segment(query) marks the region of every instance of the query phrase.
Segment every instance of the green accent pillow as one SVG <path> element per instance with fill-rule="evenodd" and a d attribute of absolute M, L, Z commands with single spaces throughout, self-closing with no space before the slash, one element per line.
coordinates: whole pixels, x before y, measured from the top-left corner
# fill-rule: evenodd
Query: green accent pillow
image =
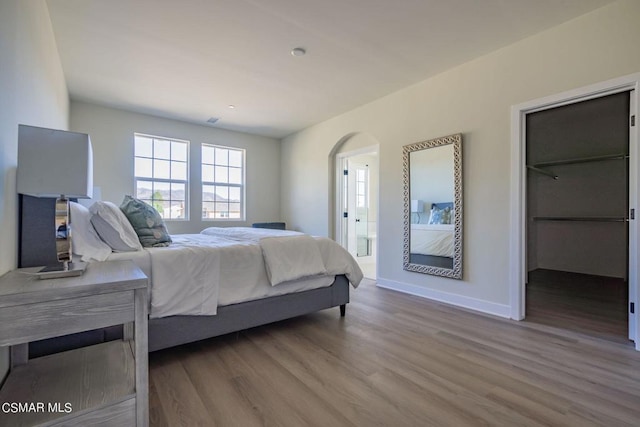
<path fill-rule="evenodd" d="M 127 218 L 133 227 L 143 247 L 160 247 L 169 246 L 172 240 L 162 218 L 156 209 L 150 205 L 140 200 L 127 195 L 120 206 L 120 208 Z"/>

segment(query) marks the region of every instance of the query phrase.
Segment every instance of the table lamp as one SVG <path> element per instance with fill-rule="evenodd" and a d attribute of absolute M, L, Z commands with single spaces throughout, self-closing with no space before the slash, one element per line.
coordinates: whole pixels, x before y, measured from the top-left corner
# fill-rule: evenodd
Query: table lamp
<path fill-rule="evenodd" d="M 417 223 L 420 223 L 421 219 L 421 215 L 420 215 L 424 210 L 424 202 L 421 200 L 417 200 L 413 199 L 415 200 L 411 200 L 411 213 L 413 213 L 417 214 L 418 219 Z"/>
<path fill-rule="evenodd" d="M 29 126 L 19 124 L 18 145 L 17 193 L 44 198 L 56 198 L 55 215 L 50 226 L 55 227 L 56 252 L 59 265 L 47 266 L 38 272 L 39 278 L 51 278 L 81 275 L 86 267 L 85 263 L 72 261 L 72 235 L 69 214 L 69 198 L 91 198 L 93 189 L 93 161 L 92 148 L 89 135 L 80 133 Z"/>

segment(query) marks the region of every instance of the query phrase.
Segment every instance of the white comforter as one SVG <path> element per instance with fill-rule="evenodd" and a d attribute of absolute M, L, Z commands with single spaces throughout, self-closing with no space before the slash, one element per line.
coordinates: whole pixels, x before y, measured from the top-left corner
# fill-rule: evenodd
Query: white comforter
<path fill-rule="evenodd" d="M 210 227 L 201 231 L 201 234 L 226 238 L 244 242 L 251 242 L 258 243 L 261 238 L 270 237 L 297 236 L 304 235 L 304 233 L 290 230 L 285 230 L 261 228 L 239 227 Z"/>
<path fill-rule="evenodd" d="M 448 257 L 453 257 L 454 247 L 453 241 L 454 231 L 454 224 L 411 224 L 410 247 L 410 253 L 429 255 Z"/>
<path fill-rule="evenodd" d="M 214 241 L 201 235 L 177 235 L 172 237 L 174 241 L 169 247 L 161 248 L 148 248 L 151 262 L 151 274 L 152 280 L 150 317 L 164 317 L 178 314 L 191 315 L 217 314 L 222 248 L 236 242 Z"/>
<path fill-rule="evenodd" d="M 313 237 L 305 235 L 298 236 L 268 237 L 260 239 L 259 244 L 261 248 L 269 281 L 274 286 L 290 281 L 313 276 L 326 275 L 326 269 L 319 248 L 319 244 Z"/>
<path fill-rule="evenodd" d="M 303 233 L 278 230 L 243 228 L 209 228 L 198 234 L 172 235 L 173 242 L 168 248 L 149 248 L 152 281 L 150 314 L 152 318 L 176 315 L 215 315 L 218 306 L 321 287 L 330 286 L 336 274 L 345 274 L 355 289 L 363 278 L 360 268 L 348 252 L 334 241 L 319 237 L 315 237 L 327 274 L 271 286 L 266 271 L 260 240 L 265 237 L 296 236 Z"/>

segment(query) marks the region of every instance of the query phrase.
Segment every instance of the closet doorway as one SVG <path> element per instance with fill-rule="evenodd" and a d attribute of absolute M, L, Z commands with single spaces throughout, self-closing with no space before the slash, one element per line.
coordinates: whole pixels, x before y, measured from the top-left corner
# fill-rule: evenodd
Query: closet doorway
<path fill-rule="evenodd" d="M 628 342 L 628 228 L 627 213 L 629 209 L 629 142 L 630 92 L 627 91 L 531 113 L 526 115 L 527 215 L 527 244 L 526 321 L 568 329 L 619 342 Z"/>
<path fill-rule="evenodd" d="M 638 128 L 635 121 L 640 73 L 529 102 L 512 107 L 512 220 L 510 282 L 511 317 L 575 331 L 617 342 L 634 341 L 639 351 L 637 305 L 638 231 L 636 213 L 640 190 L 638 184 Z"/>

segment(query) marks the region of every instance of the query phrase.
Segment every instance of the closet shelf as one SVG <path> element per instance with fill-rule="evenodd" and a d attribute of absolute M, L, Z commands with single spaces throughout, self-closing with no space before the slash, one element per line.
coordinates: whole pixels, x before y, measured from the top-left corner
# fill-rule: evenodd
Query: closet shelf
<path fill-rule="evenodd" d="M 564 217 L 537 216 L 532 218 L 535 221 L 561 221 L 584 222 L 626 222 L 628 218 L 624 217 L 568 217 L 570 216 Z"/>
<path fill-rule="evenodd" d="M 622 153 L 623 154 L 613 154 L 597 156 L 577 158 L 536 163 L 531 165 L 527 165 L 527 168 L 535 172 L 552 177 L 555 181 L 559 178 L 555 173 L 542 168 L 546 167 L 564 165 L 594 162 L 609 160 L 621 160 L 628 159 L 630 155 Z"/>
<path fill-rule="evenodd" d="M 568 159 L 562 160 L 543 162 L 536 163 L 530 166 L 536 168 L 553 166 L 583 163 L 594 162 L 608 160 L 621 160 L 629 158 L 628 154 L 621 153 L 623 154 L 613 154 L 597 156 Z"/>

